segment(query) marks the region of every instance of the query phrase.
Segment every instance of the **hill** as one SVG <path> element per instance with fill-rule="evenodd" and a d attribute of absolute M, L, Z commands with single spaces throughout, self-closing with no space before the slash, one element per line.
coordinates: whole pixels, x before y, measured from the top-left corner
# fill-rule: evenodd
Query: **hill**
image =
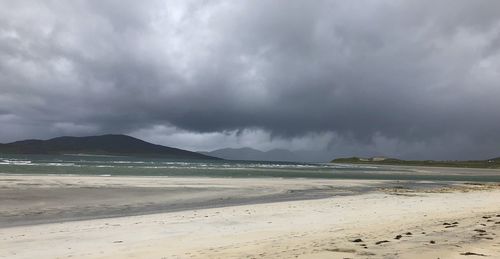
<path fill-rule="evenodd" d="M 450 167 L 473 168 L 491 168 L 493 169 L 500 168 L 500 157 L 491 159 L 483 160 L 472 160 L 462 161 L 448 160 L 444 161 L 434 160 L 404 160 L 392 158 L 379 157 L 367 158 L 353 157 L 348 158 L 338 158 L 331 161 L 331 163 L 365 164 L 393 165 L 410 166 L 421 166 L 444 167 Z"/>
<path fill-rule="evenodd" d="M 128 156 L 151 157 L 157 157 L 173 159 L 220 159 L 217 158 L 185 150 L 158 145 L 146 142 L 142 140 L 126 135 L 111 135 L 80 137 L 59 137 L 47 140 L 26 140 L 14 142 L 6 144 L 0 144 L 0 153 L 9 154 L 82 154 L 105 155 L 119 155 Z"/>
<path fill-rule="evenodd" d="M 301 161 L 300 157 L 296 154 L 288 150 L 282 149 L 275 149 L 267 151 L 262 151 L 254 149 L 247 147 L 242 148 L 228 148 L 220 149 L 209 152 L 199 152 L 211 156 L 219 157 L 224 159 L 233 160 L 239 160 L 262 161 Z"/>

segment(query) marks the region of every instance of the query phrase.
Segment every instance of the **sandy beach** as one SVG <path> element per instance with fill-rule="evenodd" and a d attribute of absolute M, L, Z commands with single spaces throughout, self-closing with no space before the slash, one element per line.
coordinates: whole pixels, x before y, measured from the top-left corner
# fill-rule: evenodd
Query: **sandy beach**
<path fill-rule="evenodd" d="M 409 259 L 500 258 L 500 0 L 380 1 L 195 1 L 173 0 L 16 1 L 0 0 L 0 259 Z"/>
<path fill-rule="evenodd" d="M 496 184 L 448 183 L 387 181 L 259 178 L 245 179 L 217 178 L 123 177 L 0 175 L 0 258 L 472 258 L 479 257 L 500 258 L 500 186 Z"/>

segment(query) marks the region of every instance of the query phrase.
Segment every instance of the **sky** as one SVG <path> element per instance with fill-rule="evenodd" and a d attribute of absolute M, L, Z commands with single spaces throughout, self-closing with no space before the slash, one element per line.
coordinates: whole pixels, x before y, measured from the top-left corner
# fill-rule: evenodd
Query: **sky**
<path fill-rule="evenodd" d="M 369 156 L 382 155 L 408 159 L 484 159 L 500 156 L 500 0 L 374 1 L 301 1 L 297 0 L 213 1 L 131 1 L 118 0 L 82 1 L 46 1 L 0 0 L 0 143 L 31 138 L 45 139 L 62 135 L 81 136 L 114 133 L 127 134 L 160 144 L 197 151 L 231 147 L 251 147 L 263 150 L 279 148 L 312 152 L 322 159 L 346 156 Z"/>

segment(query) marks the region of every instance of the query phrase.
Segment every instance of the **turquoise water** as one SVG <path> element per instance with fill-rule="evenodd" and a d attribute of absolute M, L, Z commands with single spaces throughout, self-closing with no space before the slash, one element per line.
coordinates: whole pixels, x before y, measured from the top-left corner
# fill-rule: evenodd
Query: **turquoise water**
<path fill-rule="evenodd" d="M 116 175 L 145 176 L 189 176 L 250 178 L 255 177 L 276 177 L 342 179 L 370 179 L 393 180 L 426 180 L 500 182 L 500 173 L 479 173 L 475 169 L 469 174 L 459 173 L 450 173 L 448 169 L 444 173 L 437 172 L 432 174 L 422 173 L 418 170 L 380 166 L 349 165 L 318 163 L 263 162 L 253 161 L 231 161 L 227 160 L 217 161 L 185 161 L 161 159 L 127 157 L 67 155 L 56 156 L 42 155 L 0 155 L 0 173 L 13 174 L 66 174 L 112 176 Z"/>

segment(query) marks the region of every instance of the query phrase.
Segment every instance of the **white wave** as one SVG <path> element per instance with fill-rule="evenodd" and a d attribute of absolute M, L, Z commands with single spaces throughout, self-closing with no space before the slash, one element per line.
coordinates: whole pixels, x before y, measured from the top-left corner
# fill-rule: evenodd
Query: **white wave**
<path fill-rule="evenodd" d="M 8 159 L 7 159 L 5 159 L 1 161 L 0 164 L 5 165 L 31 165 L 32 163 L 31 161 L 27 160 Z"/>
<path fill-rule="evenodd" d="M 38 164 L 38 163 L 35 165 L 39 165 L 54 166 L 75 166 L 75 164 L 73 163 L 52 163 Z"/>
<path fill-rule="evenodd" d="M 115 164 L 140 164 L 151 163 L 153 162 L 139 161 L 108 161 Z"/>

